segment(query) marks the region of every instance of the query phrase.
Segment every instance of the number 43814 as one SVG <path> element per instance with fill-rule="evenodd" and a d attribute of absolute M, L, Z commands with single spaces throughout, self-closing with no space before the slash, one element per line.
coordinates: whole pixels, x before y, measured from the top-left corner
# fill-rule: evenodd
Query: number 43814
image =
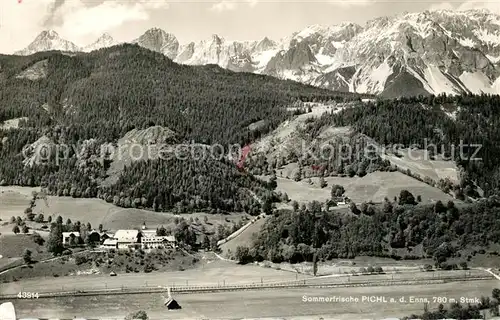
<path fill-rule="evenodd" d="M 38 299 L 39 297 L 39 293 L 37 292 L 19 292 L 17 296 L 18 298 L 23 299 Z"/>

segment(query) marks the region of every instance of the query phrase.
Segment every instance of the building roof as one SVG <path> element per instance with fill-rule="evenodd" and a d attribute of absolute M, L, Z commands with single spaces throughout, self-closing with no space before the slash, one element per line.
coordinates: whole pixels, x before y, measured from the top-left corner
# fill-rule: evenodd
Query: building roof
<path fill-rule="evenodd" d="M 72 233 L 75 237 L 79 237 L 80 235 L 80 233 L 78 232 L 63 232 L 62 234 L 63 238 L 70 237 Z"/>
<path fill-rule="evenodd" d="M 116 245 L 118 241 L 119 240 L 113 239 L 106 239 L 103 243 L 103 245 Z"/>
<path fill-rule="evenodd" d="M 137 242 L 137 240 L 139 232 L 138 230 L 119 230 L 115 233 L 114 238 L 119 242 Z"/>
<path fill-rule="evenodd" d="M 156 237 L 156 230 L 149 229 L 147 230 L 142 230 L 142 232 L 144 236 L 144 237 L 148 237 L 148 238 L 152 237 Z"/>
<path fill-rule="evenodd" d="M 175 236 L 155 236 L 151 237 L 146 237 L 142 238 L 142 242 L 162 241 L 171 242 L 175 242 Z"/>

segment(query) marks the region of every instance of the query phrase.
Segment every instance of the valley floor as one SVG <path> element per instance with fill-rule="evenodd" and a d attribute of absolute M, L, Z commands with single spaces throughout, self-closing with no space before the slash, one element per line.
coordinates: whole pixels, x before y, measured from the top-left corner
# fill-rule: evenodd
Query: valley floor
<path fill-rule="evenodd" d="M 455 282 L 436 285 L 428 285 L 326 289 L 316 288 L 284 289 L 195 294 L 180 294 L 174 297 L 181 306 L 182 310 L 168 311 L 163 304 L 164 300 L 161 294 L 137 294 L 118 296 L 73 297 L 13 301 L 19 318 L 72 318 L 76 317 L 93 318 L 122 318 L 130 312 L 145 310 L 151 320 L 170 319 L 233 319 L 270 317 L 282 319 L 320 319 L 349 319 L 402 317 L 422 313 L 424 308 L 423 300 L 410 300 L 428 298 L 430 310 L 436 309 L 439 305 L 433 302 L 434 298 L 440 297 L 460 299 L 462 297 L 472 298 L 490 295 L 492 290 L 499 285 L 498 281 L 487 281 Z M 310 302 L 307 298 L 333 296 L 347 298 L 358 298 L 360 302 Z M 384 297 L 387 302 L 362 302 L 364 296 Z M 390 302 L 392 297 L 395 302 Z"/>

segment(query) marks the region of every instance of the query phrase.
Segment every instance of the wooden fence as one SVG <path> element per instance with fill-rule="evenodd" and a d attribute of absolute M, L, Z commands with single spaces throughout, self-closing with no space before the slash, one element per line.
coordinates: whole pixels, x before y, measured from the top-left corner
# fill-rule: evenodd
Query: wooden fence
<path fill-rule="evenodd" d="M 326 288 L 359 287 L 390 286 L 412 285 L 441 284 L 446 282 L 463 281 L 492 280 L 493 276 L 468 276 L 464 277 L 454 276 L 446 276 L 429 279 L 424 279 L 388 280 L 373 280 L 365 281 L 349 278 L 348 281 L 340 282 L 329 282 L 325 279 L 316 283 L 315 278 L 299 280 L 286 281 L 271 283 L 262 283 L 223 285 L 191 285 L 181 286 L 175 285 L 169 286 L 173 294 L 186 294 L 231 291 L 274 289 L 301 288 Z M 127 294 L 163 293 L 167 290 L 166 286 L 145 286 L 139 287 L 128 287 L 124 286 L 112 288 L 84 290 L 80 289 L 68 289 L 55 292 L 39 292 L 39 298 L 51 298 L 73 296 L 121 295 Z M 16 294 L 0 295 L 0 299 L 5 300 L 18 298 Z"/>

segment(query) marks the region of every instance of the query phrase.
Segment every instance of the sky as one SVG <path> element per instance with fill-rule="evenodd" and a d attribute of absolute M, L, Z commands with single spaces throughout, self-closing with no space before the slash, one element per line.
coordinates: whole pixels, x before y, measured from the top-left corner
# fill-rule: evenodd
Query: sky
<path fill-rule="evenodd" d="M 71 41 L 80 46 L 90 44 L 106 31 L 117 41 L 129 41 L 136 38 L 149 28 L 157 27 L 174 34 L 181 44 L 210 38 L 212 34 L 217 34 L 229 40 L 260 40 L 266 36 L 277 40 L 313 24 L 333 25 L 344 22 L 353 22 L 363 25 L 369 20 L 382 16 L 411 12 L 442 9 L 461 10 L 485 8 L 500 15 L 500 0 L 481 1 L 477 0 L 314 0 L 196 0 L 179 0 L 175 1 L 157 0 L 0 0 L 0 53 L 11 53 L 27 46 L 41 31 L 51 29 L 59 33 L 63 38 Z"/>

